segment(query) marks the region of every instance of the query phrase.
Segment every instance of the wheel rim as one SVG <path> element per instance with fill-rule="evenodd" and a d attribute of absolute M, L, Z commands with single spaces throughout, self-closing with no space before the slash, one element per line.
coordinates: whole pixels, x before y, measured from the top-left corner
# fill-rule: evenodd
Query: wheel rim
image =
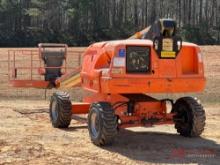
<path fill-rule="evenodd" d="M 51 108 L 51 112 L 52 118 L 53 120 L 57 120 L 58 117 L 58 113 L 56 109 L 57 103 L 55 100 L 52 102 Z"/>
<path fill-rule="evenodd" d="M 100 129 L 99 120 L 98 114 L 95 112 L 94 111 L 91 115 L 91 122 L 90 120 L 91 128 L 91 132 L 93 137 L 96 138 L 98 137 Z"/>

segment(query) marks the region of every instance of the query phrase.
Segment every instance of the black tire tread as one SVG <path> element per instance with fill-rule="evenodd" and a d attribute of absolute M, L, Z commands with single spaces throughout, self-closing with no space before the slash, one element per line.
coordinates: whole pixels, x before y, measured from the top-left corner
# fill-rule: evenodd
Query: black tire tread
<path fill-rule="evenodd" d="M 196 98 L 188 97 L 183 97 L 179 99 L 178 98 L 177 102 L 183 101 L 184 102 L 190 107 L 192 116 L 192 126 L 187 132 L 183 131 L 182 130 L 179 123 L 175 123 L 175 128 L 176 128 L 178 133 L 180 133 L 180 135 L 187 137 L 197 137 L 201 135 L 204 130 L 205 126 L 205 121 L 206 119 L 205 112 L 202 106 L 198 101 Z"/>
<path fill-rule="evenodd" d="M 93 107 L 94 107 L 99 110 L 99 111 L 101 115 L 103 124 L 102 125 L 102 129 L 101 136 L 97 139 L 91 139 L 93 143 L 99 146 L 102 146 L 112 144 L 112 143 L 114 140 L 114 138 L 117 133 L 117 118 L 114 113 L 114 111 L 109 103 L 105 102 L 97 102 L 99 103 L 94 103 L 90 106 Z"/>
<path fill-rule="evenodd" d="M 57 104 L 58 112 L 58 117 L 56 121 L 53 120 L 51 114 L 50 116 L 52 124 L 55 128 L 66 128 L 70 125 L 72 112 L 71 111 L 72 107 L 71 102 L 69 99 L 69 94 L 65 92 L 55 92 L 51 98 L 51 102 L 50 107 L 51 109 L 52 101 L 56 100 L 58 105 Z"/>

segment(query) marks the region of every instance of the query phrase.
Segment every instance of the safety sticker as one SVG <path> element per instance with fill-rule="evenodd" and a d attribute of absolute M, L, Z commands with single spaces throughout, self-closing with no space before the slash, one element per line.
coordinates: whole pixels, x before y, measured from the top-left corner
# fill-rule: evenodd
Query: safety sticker
<path fill-rule="evenodd" d="M 125 57 L 126 53 L 126 50 L 124 49 L 120 49 L 119 52 L 118 56 L 121 57 Z"/>

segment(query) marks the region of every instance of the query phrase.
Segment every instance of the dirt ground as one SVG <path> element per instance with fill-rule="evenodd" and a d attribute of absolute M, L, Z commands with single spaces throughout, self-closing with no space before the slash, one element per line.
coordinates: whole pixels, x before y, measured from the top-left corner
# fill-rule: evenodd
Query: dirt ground
<path fill-rule="evenodd" d="M 0 84 L 0 164 L 93 164 L 184 164 L 214 164 L 219 165 L 220 159 L 220 84 L 220 46 L 203 46 L 202 50 L 206 67 L 207 87 L 203 93 L 193 95 L 199 97 L 203 103 L 206 113 L 207 118 L 205 131 L 200 138 L 185 138 L 178 135 L 172 125 L 157 126 L 150 128 L 134 128 L 120 131 L 116 138 L 115 143 L 111 146 L 101 148 L 96 146 L 91 143 L 87 129 L 86 120 L 79 122 L 73 119 L 70 128 L 66 129 L 56 129 L 51 126 L 49 119 L 48 111 L 49 97 L 52 91 L 48 91 L 46 101 L 43 96 L 45 90 L 21 89 L 14 89 L 8 88 L 7 77 L 6 57 L 5 55 L 7 51 L 4 49 L 0 50 L 0 64 L 1 68 L 0 73 L 1 77 Z M 79 89 L 69 91 L 74 101 L 82 99 L 82 91 Z"/>

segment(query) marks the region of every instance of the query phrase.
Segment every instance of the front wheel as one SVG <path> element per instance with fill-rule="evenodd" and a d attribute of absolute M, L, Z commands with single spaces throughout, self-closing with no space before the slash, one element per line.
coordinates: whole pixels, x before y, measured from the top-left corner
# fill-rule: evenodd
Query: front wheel
<path fill-rule="evenodd" d="M 206 117 L 205 114 L 205 112 L 202 106 L 197 100 L 197 99 L 190 97 L 184 97 L 179 99 L 178 99 L 174 105 L 173 110 L 173 111 L 175 114 L 173 120 L 174 118 L 175 127 L 180 135 L 187 137 L 196 137 L 201 135 L 204 130 Z"/>
<path fill-rule="evenodd" d="M 50 117 L 53 127 L 58 128 L 66 128 L 70 125 L 72 113 L 71 111 L 72 107 L 71 102 L 69 99 L 69 95 L 65 92 L 55 92 L 51 98 L 50 105 Z"/>
<path fill-rule="evenodd" d="M 101 146 L 108 145 L 112 143 L 117 133 L 117 118 L 111 105 L 109 103 L 105 102 L 100 102 L 98 103 L 94 103 L 91 105 L 88 117 L 88 127 L 91 140 L 95 145 Z"/>

